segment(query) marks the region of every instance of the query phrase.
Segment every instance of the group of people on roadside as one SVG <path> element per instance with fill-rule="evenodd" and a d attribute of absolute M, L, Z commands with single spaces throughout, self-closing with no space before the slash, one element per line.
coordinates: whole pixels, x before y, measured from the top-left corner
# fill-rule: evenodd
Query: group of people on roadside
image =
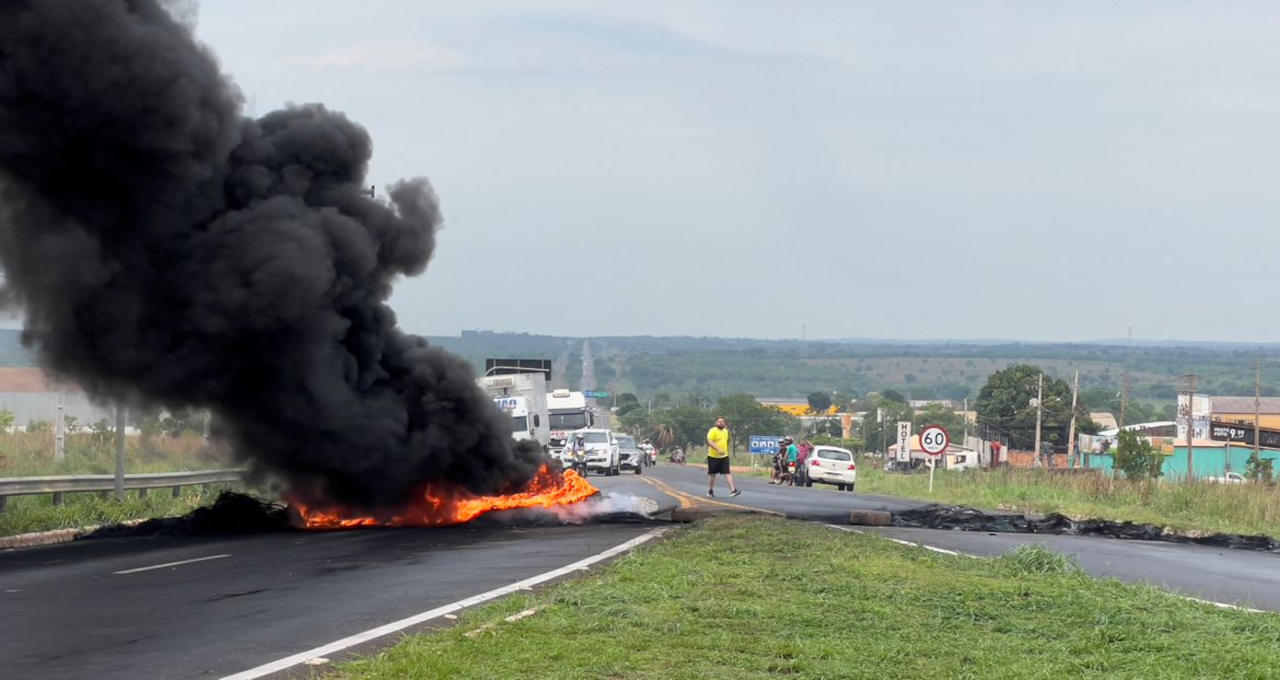
<path fill-rule="evenodd" d="M 797 446 L 793 437 L 785 436 L 779 441 L 779 450 L 773 457 L 773 464 L 769 483 L 774 484 L 791 486 L 804 484 L 807 470 L 805 463 L 814 448 L 811 443 L 803 438 Z"/>

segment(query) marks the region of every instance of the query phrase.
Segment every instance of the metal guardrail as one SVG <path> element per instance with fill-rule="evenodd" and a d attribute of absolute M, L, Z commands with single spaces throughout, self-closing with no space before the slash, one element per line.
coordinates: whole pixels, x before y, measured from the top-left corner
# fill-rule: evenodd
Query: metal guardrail
<path fill-rule="evenodd" d="M 21 495 L 54 494 L 56 503 L 62 493 L 96 492 L 107 492 L 115 490 L 115 476 L 108 474 L 92 475 L 41 476 L 33 477 L 0 478 L 0 510 L 2 510 L 8 497 Z M 172 488 L 174 497 L 179 496 L 181 487 L 188 486 L 241 481 L 244 469 L 214 470 L 179 472 L 127 474 L 123 476 L 125 490 L 146 490 L 160 488 Z"/>

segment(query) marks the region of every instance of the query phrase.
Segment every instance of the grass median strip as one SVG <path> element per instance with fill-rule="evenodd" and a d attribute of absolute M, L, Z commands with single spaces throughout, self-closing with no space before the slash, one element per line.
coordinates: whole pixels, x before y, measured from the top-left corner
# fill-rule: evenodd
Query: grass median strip
<path fill-rule="evenodd" d="M 715 518 L 672 533 L 668 540 L 630 555 L 598 572 L 535 594 L 520 595 L 468 612 L 448 631 L 412 636 L 382 653 L 338 666 L 336 676 L 354 678 L 772 678 L 782 675 L 811 678 L 1267 677 L 1280 667 L 1280 616 L 1217 609 L 1150 588 L 1091 578 L 1064 558 L 1041 548 L 1025 548 L 997 559 L 969 559 L 895 544 L 876 536 L 837 532 L 823 526 L 773 518 L 736 516 Z M 513 616 L 536 608 L 537 616 Z"/>

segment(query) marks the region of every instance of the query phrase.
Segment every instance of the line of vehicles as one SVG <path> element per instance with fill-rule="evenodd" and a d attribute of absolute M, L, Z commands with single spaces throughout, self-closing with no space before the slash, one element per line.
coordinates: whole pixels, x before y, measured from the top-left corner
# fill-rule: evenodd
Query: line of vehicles
<path fill-rule="evenodd" d="M 484 376 L 477 379 L 477 385 L 492 398 L 496 407 L 510 416 L 513 440 L 534 440 L 565 468 L 575 468 L 584 475 L 594 472 L 614 476 L 626 469 L 640 475 L 644 468 L 656 464 L 656 450 L 648 443 L 637 443 L 634 437 L 597 426 L 597 414 L 590 406 L 583 392 L 564 389 L 547 390 L 546 377 L 542 372 L 533 371 Z M 575 452 L 574 441 L 580 441 L 580 448 Z"/>
<path fill-rule="evenodd" d="M 583 392 L 558 389 L 548 391 L 545 374 L 539 371 L 530 371 L 484 376 L 477 379 L 477 385 L 492 398 L 496 407 L 510 416 L 513 440 L 534 440 L 564 468 L 573 468 L 584 476 L 593 472 L 610 476 L 629 471 L 639 474 L 657 462 L 657 450 L 646 442 L 637 442 L 633 436 L 597 426 L 599 420 Z M 815 483 L 831 484 L 842 490 L 854 491 L 857 473 L 853 454 L 845 449 L 829 446 L 816 446 L 800 469 L 791 471 L 795 483 L 810 487 Z"/>

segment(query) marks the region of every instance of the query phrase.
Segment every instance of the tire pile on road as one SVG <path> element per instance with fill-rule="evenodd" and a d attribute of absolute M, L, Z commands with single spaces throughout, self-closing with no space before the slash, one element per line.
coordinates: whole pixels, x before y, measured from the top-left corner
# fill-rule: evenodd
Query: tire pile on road
<path fill-rule="evenodd" d="M 892 525 L 902 527 L 1009 533 L 1024 533 L 1093 536 L 1101 536 L 1120 539 L 1158 541 L 1198 544 L 1224 548 L 1274 552 L 1280 552 L 1280 542 L 1268 536 L 1258 535 L 1224 534 L 1198 535 L 1178 533 L 1168 528 L 1150 524 L 1094 519 L 1077 520 L 1058 513 L 1053 513 L 1040 518 L 1017 514 L 994 514 L 968 507 L 933 504 L 924 507 L 893 513 Z"/>

